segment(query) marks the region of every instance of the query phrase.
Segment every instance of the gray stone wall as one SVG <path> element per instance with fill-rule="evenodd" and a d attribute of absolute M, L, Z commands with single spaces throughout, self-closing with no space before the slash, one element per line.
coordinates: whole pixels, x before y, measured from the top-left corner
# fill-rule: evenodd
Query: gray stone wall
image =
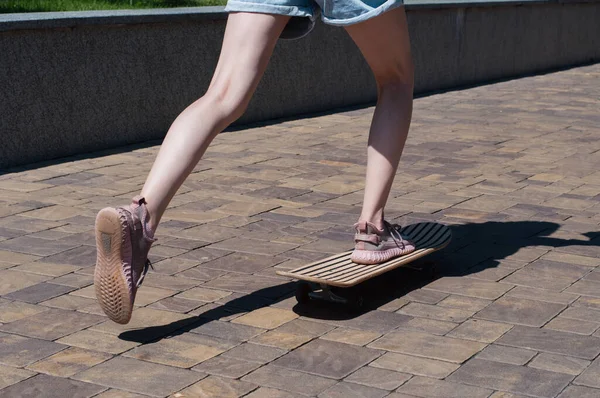
<path fill-rule="evenodd" d="M 0 169 L 13 166 L 162 138 L 178 113 L 206 90 L 219 54 L 226 18 L 221 8 L 198 9 L 0 15 Z M 406 2 L 416 72 L 416 94 L 441 90 L 600 61 L 600 1 L 578 2 L 442 2 Z M 310 36 L 300 40 L 279 42 L 267 71 L 247 112 L 236 124 L 241 124 L 371 103 L 376 97 L 373 77 L 357 48 L 342 29 L 319 24 Z"/>

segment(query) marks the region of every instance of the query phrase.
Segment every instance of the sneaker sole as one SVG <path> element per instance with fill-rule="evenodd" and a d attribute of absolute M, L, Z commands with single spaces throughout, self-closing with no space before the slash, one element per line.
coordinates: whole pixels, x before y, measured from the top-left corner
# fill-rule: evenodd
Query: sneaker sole
<path fill-rule="evenodd" d="M 355 263 L 363 265 L 369 265 L 380 264 L 386 261 L 409 254 L 415 250 L 414 246 L 413 248 L 409 249 L 405 249 L 395 248 L 382 251 L 354 250 L 351 256 L 351 260 Z"/>
<path fill-rule="evenodd" d="M 95 229 L 97 253 L 97 260 L 94 275 L 94 283 L 96 296 L 101 307 L 105 314 L 113 321 L 120 324 L 125 324 L 129 322 L 133 310 L 127 280 L 123 272 L 122 255 L 122 229 L 118 210 L 111 208 L 105 208 L 100 211 L 96 218 Z"/>

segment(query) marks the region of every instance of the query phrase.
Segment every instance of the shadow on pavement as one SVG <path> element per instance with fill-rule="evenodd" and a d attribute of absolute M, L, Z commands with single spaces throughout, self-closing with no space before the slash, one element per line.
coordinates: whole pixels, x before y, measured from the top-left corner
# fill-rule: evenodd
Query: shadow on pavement
<path fill-rule="evenodd" d="M 367 301 L 363 314 L 388 303 L 426 285 L 439 278 L 449 276 L 465 276 L 490 268 L 494 268 L 524 248 L 536 247 L 548 249 L 570 247 L 570 251 L 600 254 L 600 249 L 594 251 L 593 247 L 600 247 L 600 231 L 583 233 L 589 240 L 555 238 L 550 236 L 559 229 L 561 225 L 551 222 L 532 221 L 500 222 L 495 221 L 450 226 L 453 235 L 452 242 L 444 249 L 411 263 L 410 267 L 401 267 L 358 285 L 355 289 L 359 289 Z M 124 332 L 119 337 L 124 340 L 146 343 L 188 332 L 212 321 L 228 317 L 234 314 L 265 307 L 292 297 L 296 286 L 295 281 L 262 289 L 232 300 L 199 316 L 187 318 L 170 324 L 145 328 Z M 292 309 L 298 314 L 307 318 L 335 321 L 351 319 L 361 315 L 342 306 L 323 302 L 313 302 L 308 305 L 297 305 Z"/>

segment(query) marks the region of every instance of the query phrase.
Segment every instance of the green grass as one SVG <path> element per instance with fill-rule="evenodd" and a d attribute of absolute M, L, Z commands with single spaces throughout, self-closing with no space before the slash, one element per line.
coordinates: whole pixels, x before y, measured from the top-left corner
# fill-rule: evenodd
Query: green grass
<path fill-rule="evenodd" d="M 225 5 L 226 0 L 0 0 L 0 13 L 42 12 L 57 11 L 74 11 L 97 10 L 126 9 L 161 8 Z"/>

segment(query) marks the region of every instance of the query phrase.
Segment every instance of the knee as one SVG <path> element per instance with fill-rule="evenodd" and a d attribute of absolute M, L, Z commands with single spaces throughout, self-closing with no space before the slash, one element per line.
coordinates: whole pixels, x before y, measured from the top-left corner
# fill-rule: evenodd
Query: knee
<path fill-rule="evenodd" d="M 408 91 L 412 94 L 414 86 L 414 65 L 412 60 L 405 60 L 375 73 L 375 77 L 379 93 L 385 92 L 390 93 L 405 93 Z"/>
<path fill-rule="evenodd" d="M 249 99 L 237 92 L 232 84 L 210 86 L 203 98 L 208 101 L 212 109 L 221 114 L 224 118 L 229 120 L 232 122 L 241 117 L 245 112 L 249 103 Z"/>

